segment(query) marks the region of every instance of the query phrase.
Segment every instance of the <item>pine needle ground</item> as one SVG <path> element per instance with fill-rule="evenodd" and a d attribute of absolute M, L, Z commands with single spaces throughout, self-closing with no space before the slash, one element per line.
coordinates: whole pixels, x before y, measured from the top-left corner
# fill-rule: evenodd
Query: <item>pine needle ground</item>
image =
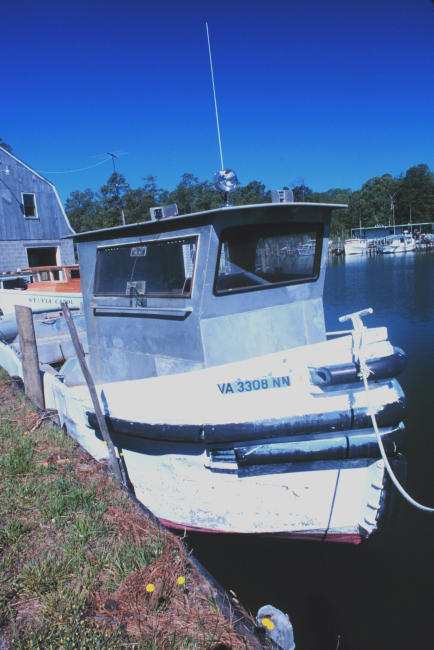
<path fill-rule="evenodd" d="M 234 631 L 235 620 L 222 615 L 212 588 L 192 563 L 181 540 L 153 523 L 114 480 L 103 463 L 96 462 L 64 432 L 41 421 L 41 415 L 13 385 L 6 373 L 0 370 L 0 647 L 4 650 L 21 649 L 60 650 L 113 649 L 176 650 L 232 647 L 236 650 L 249 647 L 246 638 Z"/>

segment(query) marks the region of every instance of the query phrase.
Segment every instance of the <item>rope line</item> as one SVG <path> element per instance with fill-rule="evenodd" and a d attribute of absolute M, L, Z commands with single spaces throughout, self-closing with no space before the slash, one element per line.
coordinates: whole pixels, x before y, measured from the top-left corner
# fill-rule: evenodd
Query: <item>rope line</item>
<path fill-rule="evenodd" d="M 94 165 L 83 168 L 73 170 L 61 171 L 51 171 L 35 170 L 39 172 L 37 173 L 52 174 L 64 174 L 77 172 L 90 169 L 102 164 L 112 159 L 108 158 L 95 164 Z"/>
<path fill-rule="evenodd" d="M 359 346 L 359 359 L 361 374 L 363 380 L 366 393 L 368 406 L 373 426 L 376 436 L 379 448 L 388 473 L 393 483 L 402 496 L 412 505 L 416 508 L 425 512 L 434 513 L 434 508 L 430 508 L 420 504 L 411 497 L 400 484 L 393 471 L 388 460 L 378 428 L 375 415 L 370 398 L 367 378 L 370 373 L 370 371 L 366 364 L 366 361 L 364 355 L 364 346 L 363 335 L 366 330 L 364 327 L 360 333 Z"/>

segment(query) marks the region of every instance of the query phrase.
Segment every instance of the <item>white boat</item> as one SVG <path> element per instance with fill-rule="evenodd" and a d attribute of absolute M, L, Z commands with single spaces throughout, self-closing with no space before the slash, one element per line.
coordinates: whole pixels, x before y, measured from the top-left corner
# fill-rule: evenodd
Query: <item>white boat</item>
<path fill-rule="evenodd" d="M 60 303 L 66 301 L 71 309 L 79 309 L 82 301 L 81 287 L 78 264 L 70 266 L 57 266 L 37 267 L 4 273 L 0 274 L 0 314 L 15 314 L 15 305 L 22 305 L 30 307 L 34 311 L 44 311 L 61 310 Z"/>
<path fill-rule="evenodd" d="M 379 252 L 383 254 L 387 254 L 400 253 L 410 252 L 414 251 L 415 246 L 415 242 L 414 238 L 410 235 L 405 234 L 403 235 L 395 235 L 386 239 L 385 243 L 378 248 Z"/>
<path fill-rule="evenodd" d="M 297 249 L 298 255 L 302 257 L 307 256 L 313 256 L 315 253 L 316 246 L 316 242 L 315 240 L 311 240 L 309 241 L 304 243 L 300 243 Z"/>
<path fill-rule="evenodd" d="M 345 255 L 366 254 L 367 250 L 367 239 L 349 239 L 345 241 L 344 247 Z"/>
<path fill-rule="evenodd" d="M 175 528 L 221 533 L 249 533 L 358 543 L 396 515 L 395 489 L 389 480 L 372 427 L 366 393 L 360 378 L 359 332 L 338 337 L 326 336 L 322 300 L 331 211 L 343 206 L 291 202 L 220 209 L 77 235 L 90 364 L 111 437 L 137 497 L 163 522 Z M 406 462 L 399 452 L 403 445 L 405 397 L 395 378 L 405 367 L 405 355 L 388 341 L 386 328 L 363 329 L 363 353 L 372 372 L 369 393 L 390 463 L 402 478 Z M 96 458 L 107 457 L 89 393 L 77 369 L 77 359 L 70 358 L 57 374 L 44 373 L 46 407 L 58 409 L 61 424 Z M 11 347 L 0 343 L 0 363 L 15 375 L 21 370 Z M 281 250 L 295 250 L 306 241 L 315 243 L 312 256 L 282 255 Z"/>

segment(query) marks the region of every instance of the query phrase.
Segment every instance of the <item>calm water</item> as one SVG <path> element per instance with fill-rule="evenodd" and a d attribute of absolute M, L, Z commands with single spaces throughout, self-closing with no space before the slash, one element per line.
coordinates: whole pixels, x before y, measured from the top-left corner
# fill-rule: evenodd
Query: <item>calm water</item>
<path fill-rule="evenodd" d="M 393 526 L 357 546 L 258 538 L 254 536 L 190 534 L 187 541 L 197 557 L 226 589 L 233 589 L 245 607 L 255 612 L 262 605 L 271 604 L 288 613 L 293 624 L 297 650 L 335 650 L 340 634 L 340 650 L 403 650 L 434 647 L 434 516 L 420 512 L 403 502 L 401 517 Z M 337 321 L 339 316 L 369 307 L 374 308 L 374 314 L 364 319 L 369 326 L 387 326 L 391 342 L 405 350 L 409 365 L 399 380 L 408 398 L 408 409 L 405 421 L 407 431 L 404 452 L 408 460 L 407 489 L 414 498 L 434 508 L 434 253 L 332 259 L 327 270 L 324 300 L 327 330 L 347 329 Z"/>

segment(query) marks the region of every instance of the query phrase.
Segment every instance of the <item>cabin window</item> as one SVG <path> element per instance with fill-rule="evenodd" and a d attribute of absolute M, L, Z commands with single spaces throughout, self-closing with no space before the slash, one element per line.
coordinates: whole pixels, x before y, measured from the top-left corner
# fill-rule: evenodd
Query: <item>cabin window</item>
<path fill-rule="evenodd" d="M 280 223 L 274 224 L 249 225 L 225 229 L 221 236 L 217 271 L 214 290 L 216 294 L 224 294 L 255 289 L 262 289 L 280 285 L 285 285 L 318 280 L 319 274 L 323 235 L 323 223 Z"/>
<path fill-rule="evenodd" d="M 35 194 L 27 193 L 22 193 L 22 200 L 24 215 L 27 218 L 38 218 L 36 207 L 36 198 Z"/>
<path fill-rule="evenodd" d="M 161 241 L 136 243 L 127 245 L 113 246 L 99 249 L 97 256 L 95 286 L 95 295 L 136 297 L 141 296 L 184 298 L 191 296 L 192 285 L 197 247 L 197 237 L 190 237 Z"/>
<path fill-rule="evenodd" d="M 71 279 L 78 279 L 80 278 L 80 274 L 79 269 L 69 269 L 69 274 Z"/>

